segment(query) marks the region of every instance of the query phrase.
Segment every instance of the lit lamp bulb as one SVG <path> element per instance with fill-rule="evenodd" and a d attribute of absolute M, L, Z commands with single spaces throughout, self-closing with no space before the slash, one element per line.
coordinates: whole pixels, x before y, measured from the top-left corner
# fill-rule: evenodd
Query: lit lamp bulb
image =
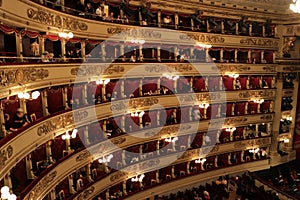
<path fill-rule="evenodd" d="M 18 197 L 14 194 L 11 194 L 8 198 L 8 200 L 16 200 L 17 198 Z"/>
<path fill-rule="evenodd" d="M 32 99 L 36 99 L 40 96 L 40 92 L 39 91 L 35 91 L 33 92 L 32 93 Z"/>
<path fill-rule="evenodd" d="M 77 129 L 74 129 L 72 132 L 71 136 L 73 139 L 76 138 L 76 133 L 77 135 L 78 131 Z"/>

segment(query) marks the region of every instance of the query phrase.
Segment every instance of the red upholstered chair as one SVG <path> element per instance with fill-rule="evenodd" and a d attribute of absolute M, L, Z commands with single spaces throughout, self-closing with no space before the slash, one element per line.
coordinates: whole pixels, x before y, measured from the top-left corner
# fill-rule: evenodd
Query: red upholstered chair
<path fill-rule="evenodd" d="M 126 96 L 128 98 L 132 96 L 133 97 L 139 97 L 139 88 L 140 80 L 130 79 L 126 79 L 124 84 L 125 84 L 126 87 L 124 87 L 124 93 Z"/>
<path fill-rule="evenodd" d="M 177 175 L 181 176 L 186 175 L 187 171 L 187 163 L 182 163 L 175 165 L 175 169 L 174 170 L 176 174 Z"/>
<path fill-rule="evenodd" d="M 87 84 L 87 94 L 88 102 L 92 104 L 92 102 L 93 104 L 95 100 L 99 95 L 101 98 L 102 92 L 102 85 L 98 85 L 94 82 L 92 82 Z"/>
<path fill-rule="evenodd" d="M 121 98 L 121 81 L 117 80 L 111 80 L 106 86 L 106 94 L 111 96 L 112 100 L 115 100 Z"/>
<path fill-rule="evenodd" d="M 180 115 L 177 115 L 177 122 L 186 123 L 190 121 L 190 107 L 181 107 L 180 111 Z M 180 121 L 179 119 L 180 116 Z"/>
<path fill-rule="evenodd" d="M 159 170 L 159 176 L 162 180 L 166 181 L 167 180 L 171 180 L 172 178 L 172 166 L 168 166 Z"/>
<path fill-rule="evenodd" d="M 237 127 L 235 131 L 234 130 L 233 135 L 235 140 L 239 140 L 243 138 L 243 133 L 244 127 Z"/>
<path fill-rule="evenodd" d="M 195 92 L 199 92 L 204 91 L 206 90 L 205 83 L 205 79 L 202 77 L 195 77 L 193 80 L 193 87 Z"/>
<path fill-rule="evenodd" d="M 218 104 L 214 104 L 210 106 L 209 106 L 211 114 L 211 118 L 216 118 L 220 117 L 219 108 L 220 105 Z"/>
<path fill-rule="evenodd" d="M 270 109 L 271 101 L 267 101 L 263 102 L 260 106 L 260 109 L 262 113 L 266 113 L 270 112 Z"/>
<path fill-rule="evenodd" d="M 52 142 L 51 148 L 52 156 L 53 159 L 58 160 L 62 158 L 64 156 L 63 153 L 66 148 L 66 144 L 64 139 L 63 141 L 61 137 L 56 137 Z"/>
<path fill-rule="evenodd" d="M 234 82 L 234 78 L 228 77 L 229 76 L 224 76 L 223 78 L 223 82 L 225 90 L 226 90 L 230 91 L 234 89 L 233 82 Z"/>
<path fill-rule="evenodd" d="M 226 106 L 226 117 L 231 117 L 232 115 L 232 113 L 233 103 L 227 103 Z"/>
<path fill-rule="evenodd" d="M 220 77 L 208 77 L 208 91 L 218 91 L 220 88 Z"/>
<path fill-rule="evenodd" d="M 245 103 L 243 102 L 241 103 L 237 103 L 236 102 L 234 111 L 236 116 L 246 115 L 245 114 Z"/>
<path fill-rule="evenodd" d="M 43 110 L 42 99 L 40 95 L 37 99 L 33 99 L 26 102 L 27 113 L 29 117 L 30 116 L 33 114 L 35 115 L 35 119 L 39 119 L 39 118 L 43 117 Z"/>
<path fill-rule="evenodd" d="M 257 112 L 258 107 L 258 103 L 250 102 L 248 104 L 248 113 L 251 114 L 256 114 Z"/>
<path fill-rule="evenodd" d="M 132 132 L 136 131 L 140 129 L 139 122 L 139 117 L 134 116 L 134 117 L 129 116 L 131 115 L 126 115 L 125 118 L 125 130 L 128 132 Z"/>
<path fill-rule="evenodd" d="M 190 92 L 191 88 L 190 83 L 191 78 L 189 77 L 180 77 L 177 81 L 177 89 L 178 93 L 186 93 Z"/>
<path fill-rule="evenodd" d="M 261 85 L 260 87 L 260 79 L 261 78 L 257 77 L 252 76 L 250 79 L 249 85 L 250 83 L 250 88 L 255 89 L 260 89 Z"/>
<path fill-rule="evenodd" d="M 149 111 L 149 117 L 151 120 L 151 127 L 157 127 L 157 111 Z"/>
<path fill-rule="evenodd" d="M 203 140 L 203 133 L 197 133 L 192 141 L 191 147 L 194 148 L 200 148 L 202 146 Z"/>
<path fill-rule="evenodd" d="M 68 102 L 72 102 L 70 101 L 73 100 L 75 106 L 77 106 L 82 105 L 83 101 L 83 92 L 82 94 L 83 89 L 83 85 L 77 85 L 76 83 L 76 85 L 68 87 L 67 90 L 67 94 Z"/>
<path fill-rule="evenodd" d="M 145 173 L 145 176 L 143 182 L 147 185 L 153 185 L 157 183 L 156 176 L 156 171 L 152 171 L 152 172 Z"/>
<path fill-rule="evenodd" d="M 50 114 L 52 114 L 59 111 L 64 110 L 65 105 L 63 105 L 63 101 L 62 90 L 61 88 L 56 88 L 58 89 L 51 89 L 47 91 L 47 101 L 52 103 L 48 104 L 48 110 Z"/>
<path fill-rule="evenodd" d="M 224 129 L 222 129 L 219 139 L 219 141 L 223 143 L 231 141 L 230 140 L 230 132 L 228 132 Z"/>
<path fill-rule="evenodd" d="M 188 146 L 188 141 L 189 135 L 184 135 L 186 136 L 182 136 L 178 137 L 178 141 L 176 143 L 176 147 L 178 151 L 183 151 L 187 149 L 189 145 Z"/>
<path fill-rule="evenodd" d="M 206 113 L 206 117 L 207 119 L 211 119 L 212 115 L 212 106 L 211 105 L 207 108 Z M 205 108 L 200 108 L 200 112 L 202 115 L 201 110 L 203 109 L 203 117 L 204 115 L 204 109 Z"/>
<path fill-rule="evenodd" d="M 11 172 L 12 174 L 10 175 L 13 181 L 14 179 L 17 183 L 17 187 L 15 189 L 14 187 L 14 192 L 22 192 L 28 185 L 28 181 L 26 174 L 26 163 L 25 159 L 21 159 L 12 169 Z"/>
<path fill-rule="evenodd" d="M 272 84 L 273 78 L 272 76 L 264 76 L 263 79 L 267 85 L 268 88 L 272 88 Z"/>
<path fill-rule="evenodd" d="M 156 93 L 158 88 L 157 85 L 158 80 L 153 78 L 154 79 L 144 79 L 143 82 L 142 91 L 143 89 L 143 95 L 148 95 L 148 92 L 151 96 L 151 94 L 155 94 Z"/>
<path fill-rule="evenodd" d="M 9 120 L 4 123 L 7 123 L 9 127 L 12 127 L 13 123 L 13 118 L 18 108 L 20 108 L 20 104 L 19 101 L 15 100 L 14 99 L 14 98 L 11 98 L 11 100 L 2 100 L 1 102 L 4 109 L 4 113 L 9 115 Z M 18 97 L 14 97 L 16 98 Z"/>
<path fill-rule="evenodd" d="M 163 77 L 164 78 L 161 78 L 160 86 L 161 88 L 163 87 L 168 89 L 168 90 L 167 94 L 171 94 L 174 93 L 174 80 Z"/>
<path fill-rule="evenodd" d="M 265 59 L 267 63 L 273 63 L 273 51 L 265 51 L 264 56 Z"/>
<path fill-rule="evenodd" d="M 246 90 L 247 88 L 247 83 L 248 77 L 246 76 L 240 76 L 236 79 L 240 81 L 241 87 L 242 90 Z"/>

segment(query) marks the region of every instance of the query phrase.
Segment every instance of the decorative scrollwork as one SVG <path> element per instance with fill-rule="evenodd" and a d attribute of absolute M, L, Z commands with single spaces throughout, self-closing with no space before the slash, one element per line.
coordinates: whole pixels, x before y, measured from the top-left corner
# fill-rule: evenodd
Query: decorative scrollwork
<path fill-rule="evenodd" d="M 273 119 L 273 115 L 269 114 L 270 115 L 265 115 L 260 118 L 263 120 L 268 120 L 268 121 Z"/>
<path fill-rule="evenodd" d="M 212 66 L 213 71 L 214 70 L 218 70 L 220 72 L 243 72 L 251 70 L 249 69 L 251 68 L 245 65 L 218 65 L 216 66 Z"/>
<path fill-rule="evenodd" d="M 111 27 L 107 28 L 107 33 L 110 34 L 119 34 L 123 32 L 129 31 L 130 29 L 131 28 L 117 27 Z"/>
<path fill-rule="evenodd" d="M 79 67 L 81 68 L 75 68 L 71 69 L 71 75 L 80 76 L 99 76 L 103 74 L 103 70 L 104 70 L 106 66 L 104 65 L 83 65 L 81 66 Z"/>
<path fill-rule="evenodd" d="M 76 196 L 76 200 L 84 200 L 88 198 L 92 193 L 93 195 L 93 193 L 95 190 L 94 186 L 92 186 L 88 188 L 81 193 L 80 194 L 77 198 Z"/>
<path fill-rule="evenodd" d="M 110 66 L 106 68 L 104 73 L 107 74 L 105 73 L 109 74 L 120 73 L 125 71 L 125 70 L 124 66 L 116 65 L 118 66 L 113 65 L 111 66 Z"/>
<path fill-rule="evenodd" d="M 39 80 L 42 80 L 48 77 L 49 75 L 49 71 L 41 68 L 38 69 L 34 68 L 19 69 L 21 68 L 17 69 L 4 69 L 0 70 L 0 86 L 9 86 L 13 85 L 20 84 L 20 85 L 32 82 Z"/>
<path fill-rule="evenodd" d="M 271 39 L 264 39 L 258 38 L 260 39 L 249 38 L 245 38 L 247 39 L 242 39 L 240 40 L 240 44 L 246 45 L 250 45 L 265 46 L 276 46 L 277 48 L 278 44 L 279 44 L 277 40 Z"/>
<path fill-rule="evenodd" d="M 80 162 L 84 160 L 85 160 L 91 156 L 91 154 L 88 150 L 84 150 L 84 152 L 80 153 L 76 158 L 76 162 Z"/>
<path fill-rule="evenodd" d="M 142 107 L 151 106 L 157 104 L 159 100 L 158 99 L 157 97 L 148 97 L 150 98 L 137 99 L 133 99 L 129 101 L 129 106 L 133 108 L 137 108 Z"/>
<path fill-rule="evenodd" d="M 4 167 L 6 163 L 6 162 L 10 157 L 11 159 L 12 153 L 13 155 L 13 150 L 12 146 L 9 145 L 5 150 L 4 148 L 1 152 L 0 150 L 0 169 Z"/>
<path fill-rule="evenodd" d="M 54 171 L 52 172 L 48 175 L 43 178 L 37 185 L 35 185 L 34 189 L 23 199 L 26 200 L 38 199 L 39 195 L 43 192 L 44 192 L 44 189 L 53 181 L 57 174 L 57 173 L 58 172 Z"/>
<path fill-rule="evenodd" d="M 119 137 L 111 139 L 111 142 L 115 145 L 119 145 L 125 142 L 126 141 L 126 137 Z"/>
<path fill-rule="evenodd" d="M 124 180 L 127 176 L 127 173 L 120 171 L 119 171 L 115 173 L 110 176 L 110 180 L 111 182 L 115 182 L 117 180 L 124 178 Z"/>
<path fill-rule="evenodd" d="M 87 118 L 88 116 L 88 112 L 86 111 L 82 111 L 78 110 L 80 111 L 75 111 L 73 112 L 74 120 L 75 122 L 79 122 Z"/>
<path fill-rule="evenodd" d="M 273 91 L 265 90 L 262 90 L 258 91 L 248 91 L 239 93 L 239 97 L 242 98 L 268 98 L 275 97 L 275 92 Z"/>
<path fill-rule="evenodd" d="M 184 34 L 180 35 L 179 39 L 184 40 L 189 40 L 187 41 L 194 40 L 195 40 L 199 42 L 208 43 L 210 44 L 223 43 L 225 42 L 225 39 L 223 37 L 216 35 L 196 34 L 198 33 L 186 33 L 188 34 Z"/>
<path fill-rule="evenodd" d="M 77 20 L 70 18 L 64 17 L 57 15 L 52 14 L 42 10 L 35 10 L 31 8 L 30 7 L 27 11 L 27 17 L 37 22 L 47 25 L 56 27 L 70 30 L 75 31 L 86 31 L 88 28 L 88 26 L 84 23 L 78 20 Z"/>
<path fill-rule="evenodd" d="M 111 108 L 110 106 L 111 111 L 118 111 L 125 110 L 127 107 L 124 102 L 111 102 Z"/>

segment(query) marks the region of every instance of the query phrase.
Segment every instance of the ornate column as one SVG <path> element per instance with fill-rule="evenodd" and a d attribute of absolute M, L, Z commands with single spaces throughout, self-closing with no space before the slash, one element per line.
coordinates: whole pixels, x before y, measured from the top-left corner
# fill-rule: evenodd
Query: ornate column
<path fill-rule="evenodd" d="M 126 132 L 125 127 L 125 117 L 124 114 L 121 118 L 121 129 L 125 132 Z"/>
<path fill-rule="evenodd" d="M 264 57 L 264 50 L 262 50 L 261 53 L 261 63 L 263 63 Z"/>
<path fill-rule="evenodd" d="M 51 162 L 53 162 L 52 153 L 51 147 L 52 141 L 48 141 L 46 144 L 46 155 L 47 159 Z"/>
<path fill-rule="evenodd" d="M 86 105 L 88 104 L 87 87 L 87 83 L 85 84 L 84 84 L 82 92 L 83 100 L 83 104 Z"/>
<path fill-rule="evenodd" d="M 123 78 L 120 82 L 121 82 L 120 87 L 121 98 L 125 98 L 125 82 Z"/>
<path fill-rule="evenodd" d="M 177 93 L 177 80 L 179 79 L 175 79 L 173 82 L 173 85 L 174 89 L 173 93 Z"/>
<path fill-rule="evenodd" d="M 143 46 L 141 43 L 139 46 L 139 60 L 142 61 L 143 61 Z"/>
<path fill-rule="evenodd" d="M 16 33 L 15 31 L 16 45 L 16 53 L 19 61 L 22 62 L 23 62 L 23 50 L 22 37 L 21 33 Z"/>
<path fill-rule="evenodd" d="M 49 194 L 49 196 L 50 200 L 56 200 L 56 193 L 55 189 L 52 189 Z"/>
<path fill-rule="evenodd" d="M 12 191 L 12 185 L 11 176 L 11 172 L 10 171 L 8 172 L 7 173 L 4 177 L 3 182 L 4 180 L 4 185 L 8 187 L 9 187 L 10 191 Z"/>
<path fill-rule="evenodd" d="M 160 110 L 157 110 L 157 125 L 160 126 L 161 125 L 160 122 Z"/>
<path fill-rule="evenodd" d="M 194 60 L 194 49 L 195 49 L 193 45 L 191 48 L 190 46 L 190 60 Z"/>
<path fill-rule="evenodd" d="M 0 137 L 5 137 L 7 133 L 5 126 L 5 120 L 4 115 L 3 106 L 0 100 L 0 125 L 1 123 L 0 132 Z"/>
<path fill-rule="evenodd" d="M 265 37 L 265 26 L 262 26 L 262 36 Z"/>
<path fill-rule="evenodd" d="M 189 83 L 190 85 L 190 92 L 193 92 L 193 83 L 194 77 L 192 76 Z"/>
<path fill-rule="evenodd" d="M 221 48 L 220 53 L 220 62 L 223 62 L 223 60 L 224 48 Z"/>
<path fill-rule="evenodd" d="M 157 47 L 157 61 L 160 62 L 161 62 L 161 47 L 159 44 Z"/>
<path fill-rule="evenodd" d="M 191 17 L 191 28 L 193 32 L 195 28 L 194 27 L 194 21 Z"/>
<path fill-rule="evenodd" d="M 193 108 L 191 106 L 189 109 L 189 121 L 193 121 L 193 116 L 192 118 L 193 114 Z"/>
<path fill-rule="evenodd" d="M 120 56 L 123 57 L 125 53 L 125 47 L 123 42 L 121 45 L 120 43 Z"/>
<path fill-rule="evenodd" d="M 27 108 L 26 103 L 26 99 L 20 99 L 19 101 L 20 105 L 20 109 L 21 107 L 23 109 L 25 114 L 27 114 Z"/>
<path fill-rule="evenodd" d="M 69 153 L 72 151 L 71 148 L 70 144 L 71 146 L 70 141 L 70 139 L 65 139 L 66 146 L 65 149 L 66 147 L 66 152 Z"/>
<path fill-rule="evenodd" d="M 209 49 L 207 47 L 205 50 L 205 54 L 206 62 L 209 62 L 210 58 L 209 53 Z"/>
<path fill-rule="evenodd" d="M 43 116 L 48 116 L 49 114 L 48 110 L 48 106 L 47 91 L 45 90 L 41 92 L 42 108 L 43 106 L 42 110 L 43 108 Z"/>
<path fill-rule="evenodd" d="M 44 51 L 45 53 L 45 42 L 44 35 L 40 35 L 42 36 L 38 37 L 39 43 L 39 54 L 42 55 L 43 53 Z"/>
<path fill-rule="evenodd" d="M 32 162 L 31 155 L 30 153 L 29 155 L 25 157 L 25 161 L 26 169 L 27 179 L 35 179 L 36 177 L 33 172 Z"/>
<path fill-rule="evenodd" d="M 59 39 L 61 40 L 61 51 L 62 61 L 65 62 L 66 62 L 66 42 L 64 38 Z"/>
<path fill-rule="evenodd" d="M 86 40 L 82 39 L 81 42 L 81 52 L 82 60 L 85 61 L 86 57 Z"/>
<path fill-rule="evenodd" d="M 161 87 L 161 78 L 159 77 L 157 81 L 157 91 L 160 91 Z"/>
<path fill-rule="evenodd" d="M 236 48 L 234 51 L 234 62 L 237 63 L 238 61 L 238 50 Z"/>
<path fill-rule="evenodd" d="M 71 194 L 75 194 L 76 192 L 74 188 L 73 174 L 72 176 L 72 174 L 68 176 L 69 190 L 69 191 Z"/>
<path fill-rule="evenodd" d="M 64 105 L 66 110 L 69 109 L 70 109 L 68 103 L 67 91 L 67 87 L 63 87 L 62 90 L 63 104 Z"/>
<path fill-rule="evenodd" d="M 260 110 L 261 105 L 262 104 L 258 103 L 257 108 L 257 113 L 261 113 Z"/>
<path fill-rule="evenodd" d="M 178 54 L 179 56 L 179 49 L 177 45 L 174 47 L 174 60 L 175 62 L 179 61 L 177 59 Z"/>
<path fill-rule="evenodd" d="M 221 33 L 224 34 L 225 33 L 224 26 L 224 21 L 221 21 Z"/>
<path fill-rule="evenodd" d="M 249 114 L 248 109 L 248 104 L 250 103 L 246 102 L 245 105 L 245 114 Z"/>
<path fill-rule="evenodd" d="M 208 88 L 208 76 L 207 76 L 203 79 L 205 79 L 205 91 L 206 91 L 210 90 Z"/>
<path fill-rule="evenodd" d="M 158 25 L 158 27 L 161 27 L 161 10 L 158 10 L 157 17 L 158 17 L 157 21 Z"/>
<path fill-rule="evenodd" d="M 175 19 L 175 29 L 178 29 L 179 21 L 179 17 L 178 13 L 175 13 L 175 17 L 174 15 Z"/>
<path fill-rule="evenodd" d="M 214 163 L 214 165 L 217 169 L 218 165 L 218 155 L 216 155 L 215 158 Z"/>
<path fill-rule="evenodd" d="M 245 162 L 244 157 L 243 159 L 245 151 L 243 150 L 242 149 L 241 158 L 241 162 Z"/>
<path fill-rule="evenodd" d="M 106 46 L 105 42 L 102 42 L 101 45 L 101 49 L 102 61 L 105 62 L 106 60 L 106 49 L 105 51 Z"/>
<path fill-rule="evenodd" d="M 249 27 L 249 36 L 252 36 L 252 24 L 250 24 Z"/>
<path fill-rule="evenodd" d="M 273 123 L 272 132 L 272 141 L 270 149 L 270 155 L 272 160 L 272 156 L 279 156 L 278 151 L 278 139 L 280 126 L 281 112 L 281 108 L 283 92 L 282 93 L 283 84 L 283 80 L 282 73 L 278 73 L 277 80 L 277 86 L 275 104 L 274 102 L 275 108 L 274 106 L 273 110 L 275 113 L 273 122 L 279 122 L 277 123 Z"/>
<path fill-rule="evenodd" d="M 94 181 L 93 180 L 91 176 L 91 163 L 88 163 L 85 167 L 86 173 L 86 177 L 87 179 L 90 183 Z"/>
<path fill-rule="evenodd" d="M 248 57 L 247 57 L 250 62 L 252 63 L 251 56 L 251 54 L 252 52 L 250 48 L 248 51 Z"/>
<path fill-rule="evenodd" d="M 250 89 L 250 82 L 251 76 L 249 75 L 247 79 L 246 84 L 247 89 Z"/>
<path fill-rule="evenodd" d="M 142 98 L 143 94 L 143 79 L 140 79 L 139 88 L 139 96 L 141 96 Z"/>
<path fill-rule="evenodd" d="M 231 162 L 231 153 L 229 153 L 228 156 L 228 160 L 227 160 L 229 165 L 233 164 Z"/>
<path fill-rule="evenodd" d="M 90 143 L 89 134 L 89 130 L 88 126 L 85 126 L 84 131 L 84 145 L 89 145 Z"/>
<path fill-rule="evenodd" d="M 106 98 L 106 84 L 103 84 L 102 87 L 102 100 L 104 101 L 108 100 Z"/>
<path fill-rule="evenodd" d="M 143 22 L 142 15 L 140 8 L 138 12 L 139 16 L 139 21 L 141 27 L 143 25 L 142 20 Z"/>
<path fill-rule="evenodd" d="M 272 123 L 267 123 L 267 134 L 270 135 L 271 135 L 272 131 Z"/>
<path fill-rule="evenodd" d="M 236 28 L 235 26 L 236 31 L 236 35 L 239 35 L 239 32 L 238 23 L 236 23 Z"/>

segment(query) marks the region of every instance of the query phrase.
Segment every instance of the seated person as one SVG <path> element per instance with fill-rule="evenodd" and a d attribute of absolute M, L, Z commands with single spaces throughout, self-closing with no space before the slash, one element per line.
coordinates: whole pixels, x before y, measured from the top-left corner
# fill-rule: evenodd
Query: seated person
<path fill-rule="evenodd" d="M 167 16 L 163 18 L 163 22 L 164 26 L 170 26 L 172 23 L 172 19 L 168 14 Z"/>
<path fill-rule="evenodd" d="M 249 34 L 249 25 L 245 22 L 247 21 L 247 17 L 245 16 L 244 15 L 238 23 L 238 29 L 240 34 L 245 34 L 245 35 Z"/>
<path fill-rule="evenodd" d="M 5 129 L 8 133 L 12 131 L 16 131 L 16 129 L 12 128 L 9 122 L 10 120 L 10 115 L 9 114 L 5 114 L 4 116 L 5 124 Z"/>
<path fill-rule="evenodd" d="M 96 10 L 95 15 L 96 13 L 96 18 L 100 20 L 104 19 L 103 18 L 103 13 L 102 8 L 100 3 L 98 7 Z"/>
<path fill-rule="evenodd" d="M 12 127 L 15 131 L 16 130 L 22 127 L 27 125 L 30 122 L 27 115 L 24 114 L 24 110 L 22 108 L 18 108 L 15 115 L 14 115 L 13 119 L 13 123 Z"/>

